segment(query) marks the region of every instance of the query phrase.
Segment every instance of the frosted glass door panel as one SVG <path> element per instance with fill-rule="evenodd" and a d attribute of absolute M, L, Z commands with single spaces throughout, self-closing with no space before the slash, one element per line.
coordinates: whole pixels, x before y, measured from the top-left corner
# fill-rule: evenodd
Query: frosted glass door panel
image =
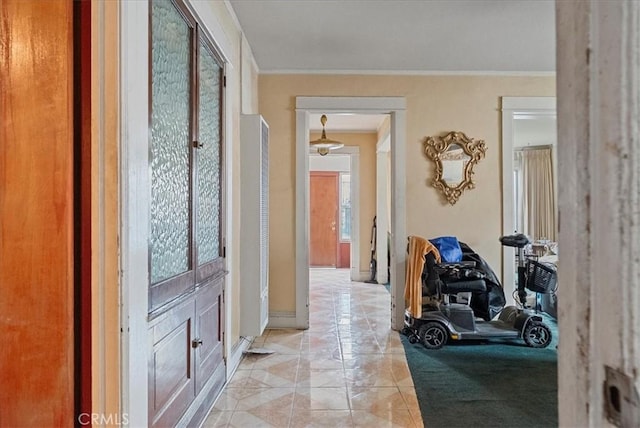
<path fill-rule="evenodd" d="M 196 242 L 197 250 L 198 266 L 214 260 L 220 256 L 220 227 L 221 181 L 220 177 L 221 165 L 221 139 L 220 120 L 222 68 L 205 45 L 201 41 L 200 50 L 199 73 L 200 77 L 199 100 L 199 112 L 198 116 L 199 128 L 198 172 L 197 177 L 198 185 Z"/>
<path fill-rule="evenodd" d="M 151 283 L 156 283 L 189 270 L 190 242 L 189 216 L 190 138 L 190 27 L 170 1 L 153 1 L 152 5 L 152 79 L 151 154 Z"/>

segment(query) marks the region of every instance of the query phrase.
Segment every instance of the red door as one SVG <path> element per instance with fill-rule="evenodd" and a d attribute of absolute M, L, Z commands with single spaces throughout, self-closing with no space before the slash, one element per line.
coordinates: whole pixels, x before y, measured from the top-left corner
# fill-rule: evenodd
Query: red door
<path fill-rule="evenodd" d="M 336 267 L 337 263 L 338 241 L 337 237 L 338 229 L 338 194 L 339 172 L 310 172 L 310 265 L 316 267 Z"/>

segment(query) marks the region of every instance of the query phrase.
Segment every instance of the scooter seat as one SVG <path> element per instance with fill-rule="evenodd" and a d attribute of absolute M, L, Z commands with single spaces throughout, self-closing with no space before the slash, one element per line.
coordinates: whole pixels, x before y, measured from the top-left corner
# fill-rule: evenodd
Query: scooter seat
<path fill-rule="evenodd" d="M 530 242 L 528 237 L 521 233 L 510 235 L 500 237 L 499 239 L 502 245 L 505 246 L 517 248 L 522 248 L 526 246 Z"/>
<path fill-rule="evenodd" d="M 447 294 L 451 294 L 467 292 L 484 292 L 487 290 L 486 285 L 484 280 L 480 279 L 475 280 L 461 281 L 451 282 L 447 282 L 443 283 L 442 287 L 441 292 Z"/>

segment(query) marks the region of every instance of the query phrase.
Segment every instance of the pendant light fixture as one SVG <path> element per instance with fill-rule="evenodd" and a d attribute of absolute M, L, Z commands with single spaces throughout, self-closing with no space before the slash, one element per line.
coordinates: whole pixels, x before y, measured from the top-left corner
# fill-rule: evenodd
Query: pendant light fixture
<path fill-rule="evenodd" d="M 322 156 L 327 155 L 331 150 L 335 150 L 343 147 L 344 144 L 334 140 L 331 140 L 326 138 L 325 126 L 327 121 L 327 116 L 323 114 L 320 119 L 322 126 L 322 131 L 321 138 L 310 142 L 310 146 L 316 149 L 318 153 Z"/>

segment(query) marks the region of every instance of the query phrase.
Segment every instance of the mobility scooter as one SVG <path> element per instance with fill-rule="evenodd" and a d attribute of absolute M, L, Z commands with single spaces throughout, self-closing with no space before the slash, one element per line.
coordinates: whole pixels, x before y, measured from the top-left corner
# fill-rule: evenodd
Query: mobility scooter
<path fill-rule="evenodd" d="M 544 292 L 554 287 L 556 279 L 555 273 L 545 269 L 543 265 L 533 260 L 525 260 L 523 248 L 530 242 L 525 235 L 518 234 L 500 237 L 502 245 L 518 248 L 518 268 L 517 299 L 523 307 L 506 306 L 503 289 L 495 274 L 484 260 L 464 243 L 460 242 L 463 255 L 461 263 L 436 263 L 434 255 L 429 252 L 425 258 L 425 265 L 422 275 L 422 315 L 417 318 L 413 317 L 409 310 L 405 311 L 405 325 L 402 331 L 411 343 L 421 342 L 427 349 L 440 349 L 450 340 L 483 339 L 523 339 L 526 345 L 536 348 L 546 348 L 552 340 L 551 330 L 544 322 L 541 316 L 526 307 L 526 289 L 536 292 Z"/>

